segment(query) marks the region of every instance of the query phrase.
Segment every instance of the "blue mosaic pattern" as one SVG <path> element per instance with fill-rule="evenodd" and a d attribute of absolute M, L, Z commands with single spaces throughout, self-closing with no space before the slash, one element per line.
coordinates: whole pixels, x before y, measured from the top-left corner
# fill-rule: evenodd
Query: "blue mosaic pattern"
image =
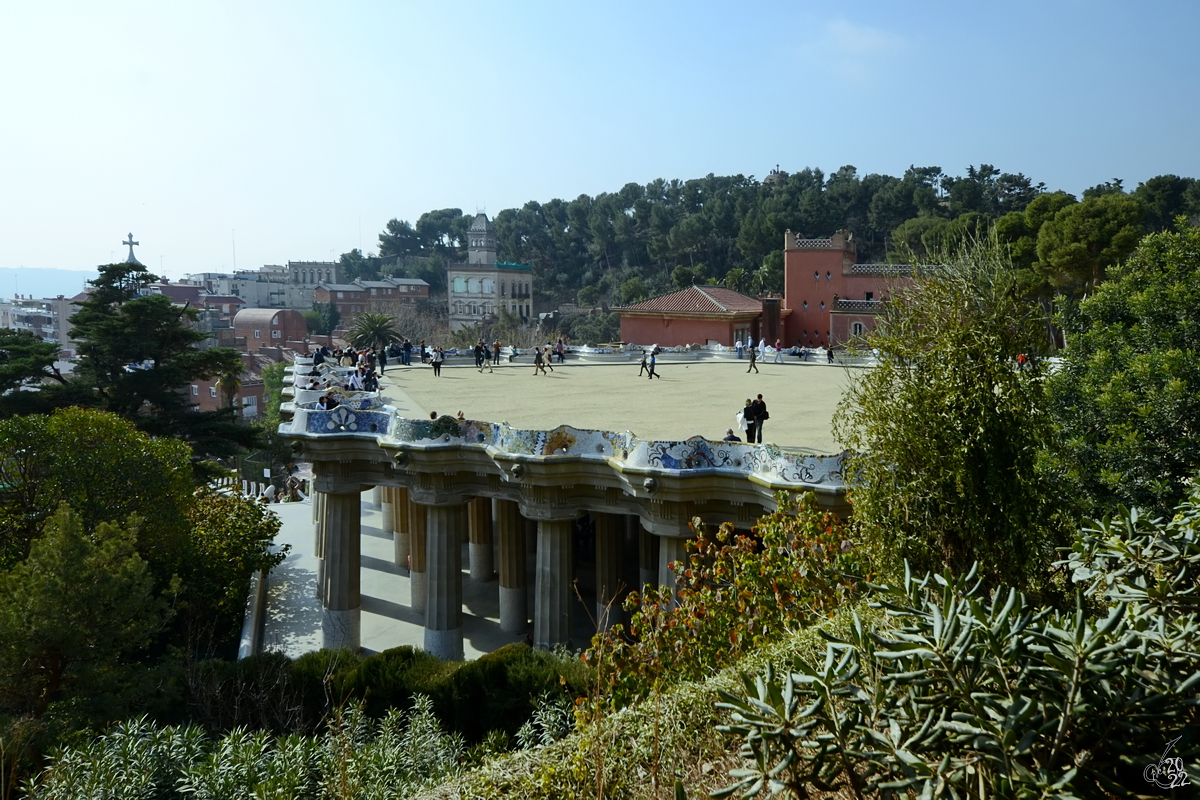
<path fill-rule="evenodd" d="M 390 410 L 359 410 L 342 406 L 328 412 L 297 407 L 290 430 L 322 435 L 370 435 L 386 443 L 401 443 L 425 447 L 444 445 L 481 447 L 500 454 L 545 458 L 611 459 L 627 467 L 684 474 L 714 471 L 759 476 L 773 483 L 839 487 L 843 485 L 842 467 L 844 455 L 813 456 L 783 451 L 776 446 L 717 441 L 696 437 L 682 441 L 652 441 L 639 439 L 629 432 L 621 433 L 560 426 L 551 430 L 526 430 L 499 423 L 441 417 L 436 420 L 401 418 Z"/>

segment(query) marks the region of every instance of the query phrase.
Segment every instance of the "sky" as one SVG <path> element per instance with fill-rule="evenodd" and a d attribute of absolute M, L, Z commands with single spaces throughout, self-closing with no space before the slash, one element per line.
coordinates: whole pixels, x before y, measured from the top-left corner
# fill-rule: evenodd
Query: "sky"
<path fill-rule="evenodd" d="M 936 165 L 953 175 L 984 162 L 1076 194 L 1099 182 L 1121 177 L 1128 188 L 1161 173 L 1200 177 L 1198 78 L 1200 74 L 1200 2 L 1176 2 L 819 2 L 490 2 L 71 2 L 0 0 L 0 267 L 87 270 L 125 257 L 124 237 L 132 232 L 140 261 L 167 277 L 330 258 L 356 247 L 371 253 L 388 219 L 416 220 L 426 210 L 455 207 L 469 214 L 616 190 L 628 182 L 738 174 L 762 178 L 772 169 L 839 168 L 899 175 L 910 165 Z"/>

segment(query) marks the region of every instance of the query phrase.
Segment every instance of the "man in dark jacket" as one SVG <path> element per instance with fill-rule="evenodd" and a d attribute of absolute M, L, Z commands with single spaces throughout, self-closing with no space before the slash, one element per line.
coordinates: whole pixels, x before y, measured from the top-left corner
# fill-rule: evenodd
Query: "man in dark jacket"
<path fill-rule="evenodd" d="M 756 439 L 752 438 L 748 440 L 762 443 L 762 432 L 765 421 L 770 418 L 762 394 L 758 394 L 756 400 L 750 404 L 750 413 L 755 423 L 755 433 Z"/>

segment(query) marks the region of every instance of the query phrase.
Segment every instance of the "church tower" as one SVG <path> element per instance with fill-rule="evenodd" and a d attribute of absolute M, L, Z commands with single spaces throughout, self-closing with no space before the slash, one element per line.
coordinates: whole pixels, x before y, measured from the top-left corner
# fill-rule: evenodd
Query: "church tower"
<path fill-rule="evenodd" d="M 468 255 L 467 264 L 472 265 L 482 265 L 490 267 L 497 262 L 495 236 L 486 214 L 481 212 L 477 214 L 468 231 Z"/>

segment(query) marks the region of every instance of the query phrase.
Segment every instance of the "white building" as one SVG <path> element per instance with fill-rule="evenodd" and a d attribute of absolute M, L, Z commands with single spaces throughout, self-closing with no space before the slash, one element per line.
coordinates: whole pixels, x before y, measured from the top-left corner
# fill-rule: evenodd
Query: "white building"
<path fill-rule="evenodd" d="M 528 322 L 532 317 L 532 269 L 530 265 L 497 261 L 495 237 L 486 214 L 478 213 L 468 231 L 468 263 L 450 265 L 447 270 L 447 286 L 450 329 L 458 330 L 480 324 L 495 316 L 502 307 Z"/>

